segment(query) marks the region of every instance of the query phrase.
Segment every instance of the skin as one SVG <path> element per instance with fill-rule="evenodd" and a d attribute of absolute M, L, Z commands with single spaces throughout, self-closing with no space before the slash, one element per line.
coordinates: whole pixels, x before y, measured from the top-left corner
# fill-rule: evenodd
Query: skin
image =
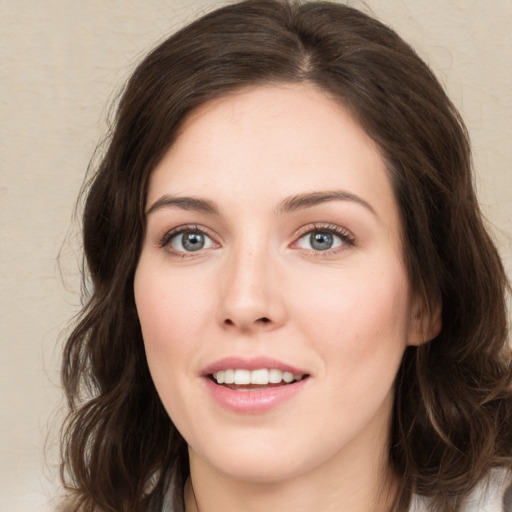
<path fill-rule="evenodd" d="M 390 510 L 397 482 L 388 466 L 387 455 L 394 380 L 406 346 L 421 343 L 435 334 L 436 322 L 426 322 L 420 313 L 422 305 L 410 289 L 402 257 L 401 226 L 398 209 L 379 149 L 341 105 L 311 85 L 282 85 L 248 88 L 202 105 L 187 118 L 177 139 L 152 174 L 147 200 L 147 231 L 135 277 L 135 297 L 151 374 L 166 410 L 189 445 L 191 476 L 185 490 L 187 511 L 210 512 L 275 510 L 369 512 Z M 205 389 L 201 370 L 221 357 L 266 355 L 308 371 L 309 377 L 299 393 L 273 409 L 261 414 L 238 414 L 221 407 Z M 180 234 L 164 236 L 183 225 L 207 232 L 206 248 L 193 252 L 184 251 Z M 286 200 L 293 196 L 327 191 L 342 191 L 349 196 L 285 209 Z M 335 227 L 343 233 L 333 237 L 335 248 L 326 251 L 313 249 L 308 235 Z M 198 198 L 214 203 L 217 213 L 191 209 L 191 203 L 163 204 L 165 196 Z"/>

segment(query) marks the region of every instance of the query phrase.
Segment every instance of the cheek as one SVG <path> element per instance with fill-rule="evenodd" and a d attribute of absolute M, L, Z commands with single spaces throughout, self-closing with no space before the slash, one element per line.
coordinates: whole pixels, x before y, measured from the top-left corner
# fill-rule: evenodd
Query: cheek
<path fill-rule="evenodd" d="M 398 264 L 381 271 L 377 270 L 368 272 L 352 268 L 346 272 L 338 272 L 339 276 L 333 279 L 333 274 L 319 280 L 317 276 L 307 287 L 311 293 L 303 295 L 297 303 L 301 311 L 297 311 L 294 316 L 301 319 L 301 328 L 308 332 L 308 340 L 316 339 L 320 350 L 324 351 L 327 359 L 335 358 L 342 368 L 341 375 L 353 376 L 353 369 L 364 367 L 368 369 L 365 374 L 374 369 L 380 373 L 387 368 L 394 370 L 399 363 L 406 345 L 409 320 L 409 293 L 407 281 L 401 268 Z"/>
<path fill-rule="evenodd" d="M 181 399 L 184 395 L 194 367 L 194 356 L 197 352 L 197 333 L 204 331 L 204 312 L 209 306 L 201 286 L 194 286 L 190 279 L 180 278 L 179 273 L 169 275 L 169 270 L 164 268 L 151 258 L 147 257 L 143 253 L 134 278 L 134 292 L 136 306 L 141 326 L 147 360 L 151 375 L 158 393 L 170 417 L 175 418 L 188 417 L 186 403 Z"/>
<path fill-rule="evenodd" d="M 148 366 L 157 391 L 167 411 L 171 417 L 184 408 L 179 399 L 181 395 L 180 390 L 188 379 L 194 352 L 194 333 L 201 329 L 199 310 L 201 306 L 194 288 L 176 278 L 170 279 L 167 273 L 158 264 L 149 258 L 145 259 L 143 254 L 135 275 L 134 284 L 135 301 L 140 322 Z"/>
<path fill-rule="evenodd" d="M 204 328 L 204 322 L 208 312 L 212 309 L 210 295 L 206 294 L 202 280 L 192 280 L 178 274 L 170 276 L 164 271 L 159 272 L 157 266 L 141 261 L 136 273 L 134 283 L 135 301 L 142 329 L 146 350 L 180 350 L 186 348 Z"/>

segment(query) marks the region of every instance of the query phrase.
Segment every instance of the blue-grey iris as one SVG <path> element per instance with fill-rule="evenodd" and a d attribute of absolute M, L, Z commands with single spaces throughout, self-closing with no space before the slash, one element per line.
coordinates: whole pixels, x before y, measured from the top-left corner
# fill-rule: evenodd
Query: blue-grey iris
<path fill-rule="evenodd" d="M 332 248 L 334 240 L 332 234 L 327 232 L 313 232 L 310 236 L 310 243 L 312 248 L 319 251 L 326 250 Z"/>
<path fill-rule="evenodd" d="M 197 251 L 203 248 L 205 244 L 205 237 L 202 233 L 194 232 L 187 232 L 182 234 L 182 244 L 185 250 L 192 252 Z"/>

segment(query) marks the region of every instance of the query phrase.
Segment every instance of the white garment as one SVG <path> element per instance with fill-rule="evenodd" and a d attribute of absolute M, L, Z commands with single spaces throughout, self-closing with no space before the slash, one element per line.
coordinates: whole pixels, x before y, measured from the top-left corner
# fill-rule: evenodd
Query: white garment
<path fill-rule="evenodd" d="M 501 470 L 494 470 L 489 477 L 479 484 L 465 501 L 463 506 L 459 512 L 512 512 L 512 476 L 507 471 Z M 428 498 L 418 496 L 414 496 L 409 512 L 428 512 Z"/>

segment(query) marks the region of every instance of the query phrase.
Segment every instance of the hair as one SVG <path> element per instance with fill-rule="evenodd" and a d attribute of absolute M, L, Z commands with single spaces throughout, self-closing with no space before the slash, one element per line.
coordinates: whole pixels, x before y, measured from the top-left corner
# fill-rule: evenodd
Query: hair
<path fill-rule="evenodd" d="M 388 462 L 402 480 L 394 510 L 406 511 L 414 493 L 430 497 L 431 511 L 453 511 L 491 468 L 512 466 L 512 378 L 506 301 L 508 282 L 500 257 L 487 231 L 473 189 L 469 138 L 460 116 L 430 69 L 394 31 L 375 19 L 351 7 L 328 2 L 298 2 L 274 0 L 248 0 L 217 9 L 185 27 L 154 49 L 133 72 L 119 101 L 108 145 L 94 175 L 84 190 L 83 237 L 86 265 L 92 288 L 64 352 L 62 378 L 70 410 L 63 432 L 61 473 L 72 511 L 160 511 L 170 491 L 175 512 L 183 512 L 183 486 L 189 472 L 187 445 L 164 410 L 150 376 L 134 300 L 133 281 L 145 230 L 145 203 L 150 174 L 172 144 L 185 117 L 199 105 L 244 87 L 278 83 L 310 83 L 327 93 L 349 111 L 380 148 L 401 214 L 406 267 L 412 288 L 423 297 L 426 311 L 442 308 L 442 330 L 434 340 L 406 350 L 397 377 Z"/>

